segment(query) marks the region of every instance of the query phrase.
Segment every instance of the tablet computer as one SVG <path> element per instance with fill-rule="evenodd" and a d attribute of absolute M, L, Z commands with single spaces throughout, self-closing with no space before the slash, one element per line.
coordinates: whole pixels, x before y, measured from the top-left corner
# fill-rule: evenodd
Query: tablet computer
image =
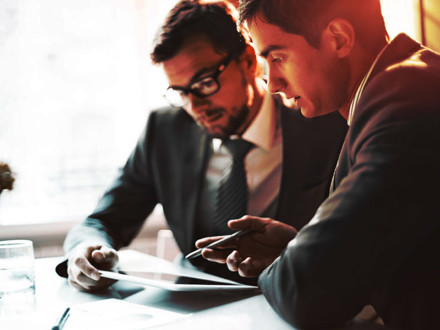
<path fill-rule="evenodd" d="M 224 291 L 245 290 L 256 290 L 258 287 L 225 280 L 225 282 L 198 278 L 194 277 L 173 274 L 169 273 L 159 272 L 130 271 L 126 270 L 117 272 L 99 270 L 99 272 L 102 277 L 116 280 L 127 281 L 142 285 L 155 287 L 175 291 L 199 291 L 220 290 Z"/>

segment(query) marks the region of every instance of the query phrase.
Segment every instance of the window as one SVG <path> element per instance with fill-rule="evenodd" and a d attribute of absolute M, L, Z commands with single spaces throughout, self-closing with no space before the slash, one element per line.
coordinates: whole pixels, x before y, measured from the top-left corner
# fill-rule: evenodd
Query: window
<path fill-rule="evenodd" d="M 1 0 L 0 5 L 0 114 L 0 161 L 8 162 L 17 178 L 13 192 L 5 191 L 0 198 L 0 226 L 79 221 L 92 211 L 97 201 L 131 151 L 145 123 L 149 109 L 165 104 L 161 97 L 167 84 L 160 68 L 151 66 L 149 55 L 152 40 L 166 13 L 176 0 L 74 0 L 49 0 L 29 1 Z"/>
<path fill-rule="evenodd" d="M 405 33 L 416 40 L 420 41 L 419 4 L 419 0 L 381 0 L 382 11 L 385 21 L 387 29 L 391 39 L 401 32 Z"/>
<path fill-rule="evenodd" d="M 152 40 L 167 11 L 178 0 L 44 0 L 32 1 L 0 0 L 0 114 L 0 161 L 8 162 L 17 176 L 14 191 L 4 191 L 0 197 L 0 239 L 12 237 L 28 237 L 38 232 L 44 233 L 45 240 L 57 234 L 61 236 L 76 222 L 80 221 L 93 210 L 99 198 L 131 151 L 145 123 L 149 110 L 164 104 L 162 94 L 167 85 L 162 69 L 151 65 L 149 55 Z M 417 38 L 416 18 L 413 14 L 415 0 L 383 0 L 385 18 L 392 37 L 401 30 Z"/>

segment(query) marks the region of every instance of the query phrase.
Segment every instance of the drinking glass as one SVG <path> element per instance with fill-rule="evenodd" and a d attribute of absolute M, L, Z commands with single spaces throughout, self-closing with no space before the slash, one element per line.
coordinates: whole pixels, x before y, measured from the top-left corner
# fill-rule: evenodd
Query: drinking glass
<path fill-rule="evenodd" d="M 33 243 L 29 240 L 8 240 L 6 241 L 0 241 L 0 316 L 25 312 L 29 311 L 33 306 L 35 302 L 35 277 L 34 260 Z"/>

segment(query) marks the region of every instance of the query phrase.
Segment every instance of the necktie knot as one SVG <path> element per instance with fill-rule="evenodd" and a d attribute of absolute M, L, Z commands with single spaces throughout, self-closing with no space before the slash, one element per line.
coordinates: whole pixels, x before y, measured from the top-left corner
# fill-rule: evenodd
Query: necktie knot
<path fill-rule="evenodd" d="M 245 158 L 247 154 L 254 146 L 255 145 L 247 141 L 240 139 L 235 139 L 233 140 L 227 140 L 223 143 L 225 147 L 229 150 L 232 155 L 234 161 L 241 161 Z"/>

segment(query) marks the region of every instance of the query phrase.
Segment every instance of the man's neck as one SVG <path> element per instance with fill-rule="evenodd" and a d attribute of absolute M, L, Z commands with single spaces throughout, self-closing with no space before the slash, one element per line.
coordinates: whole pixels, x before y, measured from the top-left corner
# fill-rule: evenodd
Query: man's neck
<path fill-rule="evenodd" d="M 253 121 L 259 112 L 263 102 L 266 91 L 265 90 L 262 82 L 257 77 L 252 84 L 248 87 L 249 91 L 248 90 L 249 98 L 247 106 L 249 110 L 249 115 L 240 129 L 240 136 L 244 133 Z"/>
<path fill-rule="evenodd" d="M 352 69 L 351 82 L 348 89 L 347 94 L 349 96 L 346 101 L 339 109 L 340 114 L 346 119 L 348 119 L 349 113 L 350 105 L 361 83 L 365 76 L 368 72 L 376 58 L 381 51 L 388 43 L 384 41 L 383 45 L 374 52 L 368 53 L 362 50 L 357 50 L 351 58 L 352 66 L 351 64 Z"/>

